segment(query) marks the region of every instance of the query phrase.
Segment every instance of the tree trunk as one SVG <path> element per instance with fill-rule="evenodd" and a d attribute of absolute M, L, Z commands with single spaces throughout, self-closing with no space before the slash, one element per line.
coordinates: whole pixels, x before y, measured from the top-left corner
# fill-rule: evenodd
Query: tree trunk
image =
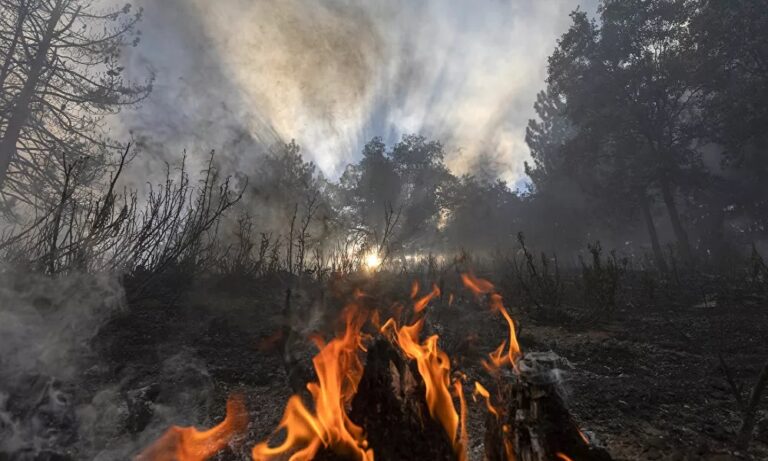
<path fill-rule="evenodd" d="M 45 32 L 39 44 L 36 54 L 31 63 L 28 74 L 18 98 L 11 112 L 6 131 L 0 140 L 0 190 L 6 181 L 8 170 L 17 153 L 17 144 L 22 130 L 28 121 L 31 102 L 46 63 L 46 58 L 49 51 L 56 27 L 63 13 L 64 5 L 64 0 L 57 0 L 46 26 Z"/>
<path fill-rule="evenodd" d="M 668 270 L 660 244 L 656 228 L 650 208 L 649 202 L 645 192 L 640 195 L 640 204 L 648 232 L 652 247 L 655 263 L 659 271 L 664 272 Z"/>
<path fill-rule="evenodd" d="M 662 176 L 660 183 L 662 196 L 666 206 L 677 241 L 680 255 L 684 263 L 689 264 L 692 260 L 692 255 L 688 235 L 683 226 L 681 220 L 674 197 L 671 186 L 668 179 Z"/>
<path fill-rule="evenodd" d="M 10 72 L 14 58 L 15 52 L 21 38 L 23 31 L 23 27 L 27 14 L 27 9 L 26 0 L 23 0 L 18 7 L 18 16 L 13 35 L 7 51 L 6 58 L 0 70 L 0 94 L 4 93 L 5 83 Z"/>

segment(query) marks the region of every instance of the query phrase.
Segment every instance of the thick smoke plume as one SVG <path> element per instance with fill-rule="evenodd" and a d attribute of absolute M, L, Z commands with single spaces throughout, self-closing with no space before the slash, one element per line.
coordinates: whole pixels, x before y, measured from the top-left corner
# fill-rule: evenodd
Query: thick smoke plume
<path fill-rule="evenodd" d="M 554 48 L 556 36 L 567 26 L 568 13 L 580 3 L 572 0 L 548 2 L 487 1 L 482 8 L 470 1 L 387 2 L 332 0 L 314 2 L 223 0 L 143 0 L 145 40 L 132 54 L 130 69 L 154 68 L 157 72 L 156 92 L 138 113 L 124 115 L 135 135 L 156 142 L 156 151 L 216 148 L 225 152 L 236 166 L 246 165 L 276 141 L 295 139 L 303 146 L 305 155 L 333 178 L 358 157 L 362 145 L 375 135 L 391 144 L 403 133 L 417 132 L 445 142 L 448 152 L 448 164 L 457 174 L 469 171 L 492 158 L 496 175 L 514 183 L 523 177 L 522 164 L 529 154 L 522 138 L 533 101 L 545 74 L 544 57 Z"/>

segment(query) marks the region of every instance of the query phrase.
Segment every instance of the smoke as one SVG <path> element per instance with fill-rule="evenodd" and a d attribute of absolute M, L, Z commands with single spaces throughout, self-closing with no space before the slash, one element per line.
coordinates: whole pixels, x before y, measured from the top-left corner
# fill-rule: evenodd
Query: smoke
<path fill-rule="evenodd" d="M 200 360 L 190 351 L 182 348 L 157 365 L 157 377 L 147 370 L 127 368 L 116 374 L 98 355 L 94 340 L 106 323 L 122 310 L 124 305 L 123 288 L 116 277 L 108 275 L 68 274 L 54 278 L 5 267 L 0 272 L 0 416 L 0 458 L 6 459 L 126 459 L 153 440 L 172 423 L 191 424 L 206 419 L 212 402 L 213 382 Z"/>
<path fill-rule="evenodd" d="M 6 383 L 22 375 L 43 374 L 69 380 L 77 376 L 80 370 L 78 366 L 81 360 L 86 360 L 90 350 L 89 341 L 107 319 L 122 306 L 123 294 L 122 287 L 114 277 L 103 275 L 71 275 L 58 278 L 53 278 L 5 269 L 0 274 L 0 305 L 4 306 L 0 313 L 0 344 L 4 353 L 0 357 L 0 374 Z"/>
<path fill-rule="evenodd" d="M 38 453 L 68 444 L 76 434 L 75 415 L 77 387 L 91 357 L 90 341 L 104 322 L 122 305 L 123 291 L 116 279 L 105 275 L 99 276 L 74 275 L 52 278 L 4 268 L 0 273 L 0 332 L 0 401 L 0 453 Z"/>
<path fill-rule="evenodd" d="M 415 132 L 445 142 L 449 167 L 458 174 L 473 169 L 482 158 L 493 158 L 498 176 L 513 182 L 523 177 L 522 164 L 529 154 L 523 138 L 533 102 L 545 76 L 545 59 L 568 24 L 568 12 L 578 6 L 578 0 L 540 1 L 489 0 L 482 2 L 451 0 L 377 2 L 372 0 L 269 1 L 263 0 L 143 0 L 138 3 L 145 9 L 143 43 L 128 56 L 128 69 L 138 73 L 149 67 L 158 74 L 154 94 L 138 111 L 124 114 L 122 123 L 160 157 L 183 149 L 198 150 L 219 149 L 234 168 L 245 168 L 276 141 L 295 139 L 303 146 L 305 155 L 316 163 L 327 176 L 336 177 L 346 164 L 356 159 L 364 142 L 377 135 L 390 144 L 404 133 Z"/>

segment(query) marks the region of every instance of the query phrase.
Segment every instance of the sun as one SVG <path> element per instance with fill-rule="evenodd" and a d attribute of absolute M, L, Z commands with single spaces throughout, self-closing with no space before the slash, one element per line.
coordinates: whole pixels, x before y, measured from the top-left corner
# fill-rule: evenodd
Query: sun
<path fill-rule="evenodd" d="M 381 264 L 381 258 L 377 252 L 371 252 L 366 255 L 364 259 L 364 263 L 365 267 L 369 270 L 374 270 L 378 268 Z"/>

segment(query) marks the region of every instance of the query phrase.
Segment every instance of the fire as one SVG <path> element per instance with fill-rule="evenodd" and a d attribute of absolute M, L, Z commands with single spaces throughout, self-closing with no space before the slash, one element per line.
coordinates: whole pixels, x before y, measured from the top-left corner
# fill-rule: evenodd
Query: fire
<path fill-rule="evenodd" d="M 318 381 L 306 384 L 314 405 L 307 407 L 299 395 L 293 395 L 288 401 L 276 432 L 285 431 L 285 439 L 276 446 L 269 446 L 269 439 L 257 444 L 252 450 L 253 461 L 270 461 L 287 458 L 291 461 L 311 461 L 323 448 L 348 459 L 360 461 L 374 461 L 374 454 L 366 439 L 363 428 L 351 421 L 346 410 L 363 375 L 363 365 L 359 353 L 365 352 L 363 326 L 368 319 L 356 303 L 366 295 L 357 289 L 350 304 L 344 311 L 345 328 L 336 337 L 327 342 L 317 334 L 311 337 L 320 352 L 312 359 Z M 450 358 L 438 345 L 438 335 L 419 341 L 426 317 L 422 314 L 433 299 L 441 295 L 440 289 L 434 283 L 430 292 L 419 298 L 419 283 L 414 280 L 410 292 L 417 321 L 399 328 L 397 322 L 402 304 L 394 305 L 395 317 L 388 320 L 379 328 L 381 321 L 377 310 L 372 314 L 370 322 L 396 344 L 409 359 L 414 360 L 425 387 L 425 398 L 430 416 L 442 426 L 460 461 L 467 460 L 468 439 L 466 426 L 467 411 L 462 380 L 467 378 L 452 379 Z M 136 461 L 205 461 L 229 444 L 236 435 L 244 432 L 248 422 L 242 399 L 234 397 L 227 403 L 227 416 L 221 424 L 207 431 L 199 431 L 193 428 L 172 427 L 154 444 L 138 457 Z M 521 354 L 513 321 L 492 283 L 469 274 L 461 274 L 464 284 L 476 295 L 487 295 L 492 309 L 501 313 L 509 327 L 509 336 L 483 363 L 488 370 L 494 372 L 506 365 L 514 367 Z M 499 418 L 501 411 L 492 405 L 489 391 L 476 381 L 474 394 L 484 397 L 488 411 Z M 376 253 L 366 257 L 366 266 L 376 268 L 382 262 Z M 505 451 L 509 460 L 515 459 L 511 440 L 505 440 Z M 458 411 L 453 398 L 459 401 Z M 564 460 L 569 461 L 565 455 L 558 454 Z M 510 432 L 506 424 L 503 431 Z M 454 299 L 451 293 L 449 303 Z"/>
<path fill-rule="evenodd" d="M 136 457 L 136 461 L 205 461 L 227 446 L 236 436 L 244 432 L 248 424 L 248 415 L 242 397 L 233 395 L 227 402 L 225 419 L 218 425 L 206 431 L 200 431 L 192 427 L 182 427 L 174 426 L 167 430 L 162 437 Z"/>
<path fill-rule="evenodd" d="M 509 437 L 510 427 L 509 425 L 503 425 L 503 431 L 506 436 L 503 441 L 506 458 L 507 461 L 516 461 L 516 457 L 513 444 L 511 438 Z"/>
<path fill-rule="evenodd" d="M 418 281 L 414 279 L 411 286 L 410 296 L 414 301 L 417 297 L 420 289 L 420 285 Z"/>
<path fill-rule="evenodd" d="M 560 452 L 559 452 L 554 455 L 560 460 L 563 461 L 574 461 L 570 457 Z"/>
<path fill-rule="evenodd" d="M 457 380 L 453 382 L 454 386 L 455 395 L 459 398 L 460 408 L 459 414 L 460 418 L 460 427 L 458 448 L 470 446 L 469 445 L 468 435 L 466 421 L 467 423 L 467 412 L 466 401 L 464 396 L 463 387 L 461 380 Z M 462 452 L 460 451 L 459 458 L 464 459 L 467 457 L 462 458 Z"/>
<path fill-rule="evenodd" d="M 252 454 L 254 461 L 265 461 L 281 458 L 291 452 L 290 461 L 311 461 L 322 445 L 338 454 L 362 461 L 373 461 L 373 452 L 368 447 L 362 428 L 354 424 L 347 415 L 345 405 L 353 396 L 363 372 L 363 366 L 357 351 L 361 346 L 361 329 L 365 319 L 354 305 L 345 310 L 346 325 L 344 333 L 325 344 L 313 360 L 319 382 L 307 384 L 314 402 L 314 413 L 305 406 L 298 395 L 291 396 L 277 430 L 285 429 L 287 434 L 285 440 L 279 446 L 270 447 L 267 440 L 253 447 Z"/>
<path fill-rule="evenodd" d="M 418 314 L 422 312 L 427 306 L 431 300 L 440 295 L 440 290 L 437 286 L 433 284 L 431 292 L 415 301 L 414 306 L 414 312 Z"/>
<path fill-rule="evenodd" d="M 518 343 L 515 324 L 509 313 L 503 304 L 502 296 L 494 291 L 494 285 L 489 281 L 476 277 L 471 274 L 464 273 L 460 276 L 465 286 L 478 296 L 490 293 L 490 305 L 493 310 L 500 312 L 508 324 L 509 338 L 503 342 L 495 351 L 489 354 L 489 361 L 483 361 L 484 368 L 492 372 L 506 365 L 516 366 L 516 363 L 522 354 Z M 506 354 L 503 350 L 508 347 Z"/>
<path fill-rule="evenodd" d="M 451 385 L 450 374 L 450 360 L 446 353 L 437 346 L 438 336 L 433 334 L 422 343 L 419 342 L 419 335 L 424 323 L 424 317 L 412 324 L 398 328 L 396 322 L 391 318 L 382 328 L 382 332 L 391 331 L 397 343 L 406 356 L 416 361 L 418 371 L 425 383 L 427 404 L 431 417 L 440 423 L 446 432 L 460 460 L 466 460 L 465 430 L 457 437 L 459 429 L 460 416 L 454 405 L 450 389 Z M 461 401 L 464 393 L 457 390 Z"/>
<path fill-rule="evenodd" d="M 501 296 L 497 293 L 493 293 L 491 296 L 491 305 L 493 309 L 500 312 L 507 322 L 509 331 L 509 348 L 507 354 L 507 362 L 513 366 L 517 360 L 521 355 L 521 350 L 517 340 L 515 323 L 506 309 L 503 304 Z"/>
<path fill-rule="evenodd" d="M 465 286 L 469 289 L 476 295 L 480 295 L 485 294 L 492 291 L 494 288 L 493 284 L 486 280 L 478 278 L 471 274 L 465 273 L 460 275 Z"/>
<path fill-rule="evenodd" d="M 475 394 L 483 397 L 485 401 L 488 411 L 492 414 L 498 419 L 499 417 L 499 413 L 493 405 L 491 404 L 489 391 L 481 384 L 479 382 L 475 382 Z"/>
<path fill-rule="evenodd" d="M 504 350 L 506 347 L 507 342 L 505 339 L 494 351 L 488 354 L 488 360 L 482 360 L 481 362 L 483 366 L 488 372 L 493 373 L 499 369 L 504 366 L 507 357 L 505 354 Z"/>
<path fill-rule="evenodd" d="M 522 354 L 520 347 L 518 343 L 515 324 L 509 313 L 503 304 L 503 300 L 500 294 L 494 291 L 495 287 L 492 283 L 464 272 L 461 276 L 464 285 L 477 296 L 489 295 L 489 303 L 492 310 L 500 312 L 507 323 L 510 336 L 500 344 L 493 352 L 489 353 L 488 360 L 483 360 L 482 363 L 486 370 L 492 373 L 496 372 L 505 365 L 510 365 L 517 372 L 517 361 Z M 501 415 L 499 410 L 492 405 L 489 392 L 480 382 L 475 382 L 475 393 L 482 396 L 485 400 L 488 411 L 498 419 Z M 514 446 L 509 433 L 511 429 L 506 423 L 502 428 L 505 436 L 503 440 L 506 459 L 512 461 L 516 460 Z M 571 461 L 569 458 L 564 461 Z"/>

